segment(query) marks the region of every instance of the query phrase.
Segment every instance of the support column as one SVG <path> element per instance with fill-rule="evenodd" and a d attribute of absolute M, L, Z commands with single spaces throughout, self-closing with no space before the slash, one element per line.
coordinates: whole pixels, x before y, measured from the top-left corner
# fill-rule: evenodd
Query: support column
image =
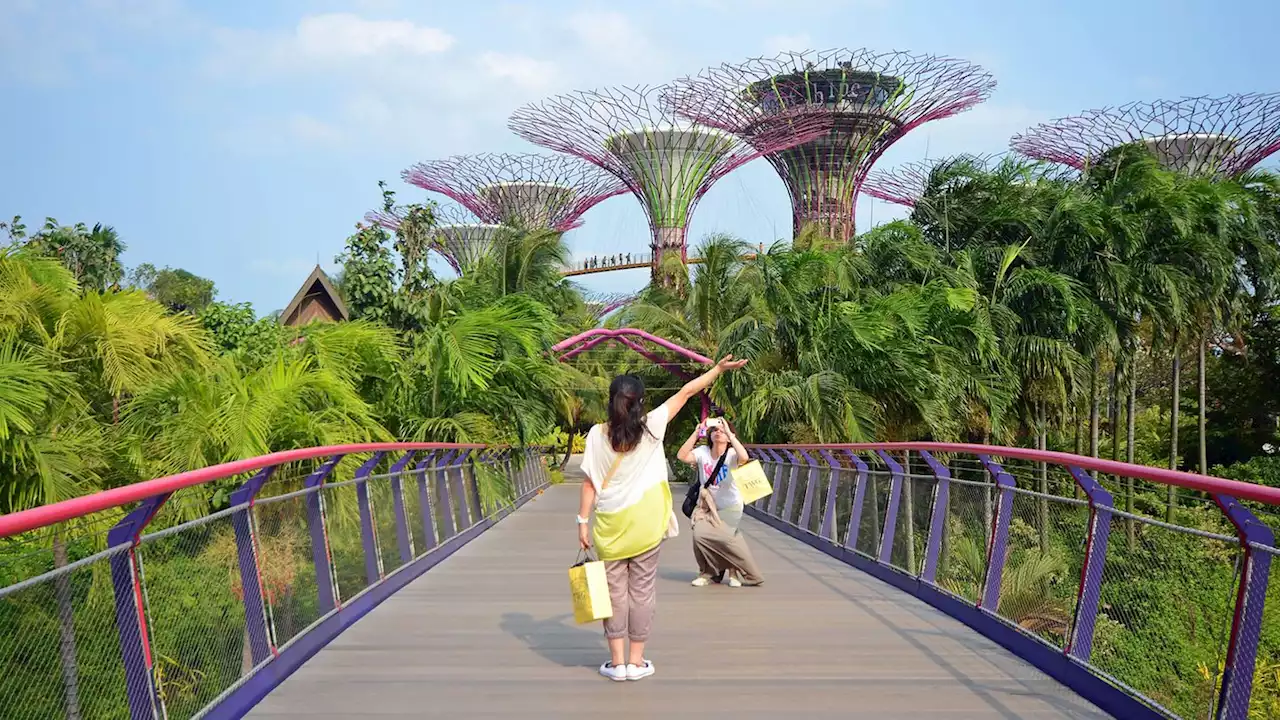
<path fill-rule="evenodd" d="M 856 474 L 854 495 L 852 503 L 850 518 L 846 535 L 845 547 L 856 549 L 864 503 L 866 487 L 869 481 L 868 473 L 869 469 L 865 462 L 855 453 L 849 449 L 845 451 L 853 466 Z"/>
<path fill-rule="evenodd" d="M 1234 498 L 1218 495 L 1214 499 L 1236 528 L 1240 538 L 1244 557 L 1220 694 L 1218 720 L 1248 720 L 1256 662 L 1272 560 L 1272 553 L 1260 548 L 1275 548 L 1274 532 Z"/>
<path fill-rule="evenodd" d="M 411 534 L 409 530 L 401 479 L 405 469 L 415 456 L 415 451 L 407 451 L 392 467 L 390 473 L 390 488 L 393 498 L 393 503 L 397 541 L 397 546 L 402 564 L 408 564 L 414 557 Z"/>
<path fill-rule="evenodd" d="M 115 606 L 116 622 L 126 684 L 126 694 L 131 720 L 151 720 L 159 715 L 162 702 L 156 690 L 152 673 L 153 661 L 147 627 L 143 593 L 136 550 L 142 532 L 171 494 L 165 493 L 144 500 L 109 531 L 107 541 L 109 547 L 128 546 L 128 550 L 112 556 L 109 561 Z"/>
<path fill-rule="evenodd" d="M 799 457 L 791 450 L 785 450 L 790 466 L 790 472 L 788 478 L 786 496 L 783 512 L 783 518 L 788 524 L 793 524 L 792 515 L 794 504 L 796 491 L 799 481 L 800 464 Z"/>
<path fill-rule="evenodd" d="M 433 504 L 428 477 L 428 468 L 436 457 L 437 451 L 433 450 L 428 452 L 424 458 L 418 462 L 415 468 L 415 473 L 417 477 L 417 490 L 419 494 L 419 504 L 424 542 L 423 553 L 437 546 L 433 514 Z"/>
<path fill-rule="evenodd" d="M 440 539 L 442 543 L 452 538 L 457 531 L 448 479 L 448 470 L 453 464 L 458 454 L 458 450 L 449 450 L 444 456 L 436 467 L 436 483 L 440 496 L 439 519 L 441 526 L 441 534 Z"/>
<path fill-rule="evenodd" d="M 980 454 L 978 458 L 993 479 L 999 492 L 987 558 L 987 572 L 984 581 L 983 595 L 978 607 L 994 614 L 998 612 L 1002 578 L 1007 554 L 1007 545 L 1014 493 L 1015 483 L 1013 477 L 988 455 Z"/>
<path fill-rule="evenodd" d="M 1092 475 L 1078 467 L 1069 467 L 1069 471 L 1078 486 L 1088 499 L 1090 507 L 1090 519 L 1087 531 L 1085 559 L 1078 591 L 1076 614 L 1067 643 L 1066 651 L 1069 656 L 1081 661 L 1089 662 L 1100 600 L 1100 593 L 1111 527 L 1113 496 L 1101 486 Z"/>
<path fill-rule="evenodd" d="M 381 560 L 378 550 L 376 531 L 367 484 L 367 479 L 384 456 L 385 452 L 377 452 L 358 469 L 355 479 L 366 573 L 367 584 L 371 586 L 380 581 L 382 576 Z"/>
<path fill-rule="evenodd" d="M 949 489 L 951 477 L 950 470 L 939 462 L 928 452 L 923 450 L 918 452 L 929 467 L 936 480 L 930 526 L 926 549 L 925 559 L 921 576 L 926 582 L 936 585 L 936 578 L 948 516 L 949 496 Z"/>
<path fill-rule="evenodd" d="M 836 519 L 839 494 L 839 487 L 843 468 L 829 450 L 825 449 L 819 451 L 820 456 L 827 462 L 830 467 L 828 489 L 826 495 L 822 522 L 819 531 L 820 536 L 834 543 L 838 541 L 835 532 L 834 524 Z"/>
<path fill-rule="evenodd" d="M 321 615 L 327 614 L 335 609 L 339 601 L 333 575 L 322 494 L 325 480 L 342 459 L 344 455 L 335 455 L 304 480 L 304 489 L 315 489 L 304 496 L 306 500 L 307 519 L 311 543 L 313 564 L 317 580 L 318 606 Z"/>
<path fill-rule="evenodd" d="M 233 492 L 230 497 L 231 507 L 246 506 L 232 514 L 233 532 L 236 544 L 239 575 L 241 583 L 246 632 L 248 637 L 252 662 L 256 665 L 268 659 L 275 649 L 270 637 L 261 582 L 258 542 L 252 516 L 254 502 L 258 493 L 277 467 L 273 466 L 261 470 Z"/>
<path fill-rule="evenodd" d="M 817 491 L 820 469 L 816 461 L 806 449 L 800 453 L 810 468 L 806 488 L 805 498 L 802 505 L 799 526 L 802 530 L 808 530 L 813 504 L 813 498 Z"/>
<path fill-rule="evenodd" d="M 891 476 L 890 498 L 886 510 L 886 515 L 879 553 L 879 562 L 886 565 L 891 565 L 891 556 L 896 527 L 896 523 L 902 492 L 904 471 L 901 465 L 885 451 L 877 449 L 876 453 L 889 469 Z"/>

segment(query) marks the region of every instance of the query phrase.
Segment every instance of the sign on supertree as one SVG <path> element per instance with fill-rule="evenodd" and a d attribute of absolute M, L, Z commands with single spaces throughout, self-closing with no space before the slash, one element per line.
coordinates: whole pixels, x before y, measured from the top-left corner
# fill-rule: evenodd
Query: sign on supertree
<path fill-rule="evenodd" d="M 452 206 L 439 206 L 434 209 L 436 223 L 430 230 L 432 237 L 428 247 L 438 253 L 454 271 L 460 275 L 481 260 L 490 250 L 497 235 L 503 229 L 502 225 L 479 222 L 465 210 Z M 365 214 L 365 220 L 393 231 L 400 231 L 410 212 L 403 207 L 397 207 L 390 210 L 374 211 Z"/>
<path fill-rule="evenodd" d="M 1114 108 L 1087 111 L 1081 115 L 1051 120 L 1012 138 L 1011 148 L 1030 157 L 1061 163 L 1085 171 L 1126 148 L 1141 147 L 1152 153 L 1161 164 L 1170 169 L 1191 175 L 1214 177 L 1231 177 L 1241 174 L 1280 149 L 1280 93 L 1231 95 L 1220 97 L 1189 97 L 1177 100 L 1132 103 Z"/>
<path fill-rule="evenodd" d="M 786 52 L 772 58 L 759 58 L 738 64 L 727 63 L 674 83 L 666 99 L 676 112 L 695 121 L 731 132 L 764 152 L 782 178 L 792 198 L 794 231 L 812 223 L 834 240 L 848 242 L 855 234 L 856 197 L 870 168 L 891 145 L 920 124 L 956 114 L 988 99 L 996 81 L 979 66 L 962 60 L 897 52 L 878 53 L 867 49 L 840 49 L 824 51 Z M 818 136 L 799 143 L 780 142 L 788 128 L 807 126 L 802 117 L 825 117 L 825 131 Z M 770 138 L 768 150 L 761 147 L 760 138 Z"/>
<path fill-rule="evenodd" d="M 665 258 L 676 256 L 682 264 L 687 258 L 686 238 L 689 220 L 698 201 L 720 177 L 764 153 L 776 151 L 822 133 L 821 118 L 802 118 L 801 127 L 788 127 L 786 132 L 765 133 L 751 146 L 732 134 L 693 123 L 674 114 L 661 100 L 668 86 L 653 86 L 573 92 L 521 107 L 510 118 L 509 127 L 520 136 L 540 146 L 573 155 L 606 170 L 626 185 L 644 206 L 651 228 L 654 278 L 666 284 L 661 274 Z"/>
<path fill-rule="evenodd" d="M 545 155 L 530 153 L 484 153 L 473 155 L 460 155 L 414 165 L 401 174 L 405 182 L 449 197 L 464 206 L 484 222 L 496 224 L 503 223 L 532 228 L 549 228 L 563 232 L 579 226 L 582 214 L 603 200 L 625 192 L 627 187 L 613 176 L 574 157 Z"/>

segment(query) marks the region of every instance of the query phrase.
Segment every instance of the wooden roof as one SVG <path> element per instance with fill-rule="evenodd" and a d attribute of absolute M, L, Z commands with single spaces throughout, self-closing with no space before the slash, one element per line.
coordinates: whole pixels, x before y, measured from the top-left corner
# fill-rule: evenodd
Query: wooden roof
<path fill-rule="evenodd" d="M 316 266 L 281 315 L 281 323 L 292 326 L 301 325 L 314 320 L 320 319 L 338 322 L 349 319 L 349 313 L 339 294 L 329 278 L 319 265 Z"/>

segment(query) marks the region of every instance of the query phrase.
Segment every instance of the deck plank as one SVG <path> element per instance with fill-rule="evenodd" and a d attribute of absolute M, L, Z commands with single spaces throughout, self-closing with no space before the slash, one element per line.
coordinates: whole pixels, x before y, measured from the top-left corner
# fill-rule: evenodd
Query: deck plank
<path fill-rule="evenodd" d="M 649 654 L 657 668 L 656 676 L 637 683 L 611 683 L 595 673 L 608 654 L 599 624 L 576 626 L 571 616 L 566 572 L 577 550 L 573 518 L 579 488 L 568 484 L 554 487 L 406 587 L 336 639 L 258 705 L 249 718 L 466 717 L 646 718 L 675 716 L 773 718 L 797 711 L 807 717 L 904 718 L 1104 718 L 1108 715 L 1000 647 L 912 597 L 749 518 L 742 523 L 767 582 L 759 588 L 690 587 L 695 571 L 687 525 L 662 551 L 658 608 Z"/>

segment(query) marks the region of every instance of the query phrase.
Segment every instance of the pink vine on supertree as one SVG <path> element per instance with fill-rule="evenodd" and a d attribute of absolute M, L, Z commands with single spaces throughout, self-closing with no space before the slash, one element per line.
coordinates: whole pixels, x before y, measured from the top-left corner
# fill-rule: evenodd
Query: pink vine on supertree
<path fill-rule="evenodd" d="M 582 215 L 601 201 L 625 192 L 628 187 L 611 175 L 574 157 L 528 153 L 484 153 L 473 155 L 460 155 L 416 164 L 401 174 L 405 182 L 429 191 L 446 195 L 468 209 L 484 222 L 495 224 L 503 223 L 532 228 L 549 228 L 563 233 L 580 225 Z"/>
<path fill-rule="evenodd" d="M 1124 147 L 1144 146 L 1166 167 L 1189 175 L 1234 177 L 1241 174 L 1280 149 L 1280 93 L 1239 94 L 1216 97 L 1186 97 L 1181 99 L 1131 103 L 1117 107 L 1091 110 L 1075 116 L 1056 119 L 1036 126 L 1012 138 L 1011 147 L 1016 151 L 1030 157 L 1064 164 L 1083 171 Z"/>
<path fill-rule="evenodd" d="M 763 152 L 782 178 L 792 198 L 794 232 L 812 223 L 835 241 L 848 242 L 856 233 L 856 199 L 869 169 L 892 144 L 919 125 L 959 113 L 987 99 L 997 83 L 978 65 L 962 60 L 901 52 L 877 52 L 866 49 L 836 49 L 823 51 L 785 52 L 773 58 L 757 58 L 739 64 L 725 63 L 674 83 L 664 99 L 682 116 L 735 134 L 760 149 L 763 137 L 773 146 Z M 780 143 L 787 128 L 806 126 L 805 118 L 822 117 L 827 130 L 801 143 Z"/>
<path fill-rule="evenodd" d="M 665 258 L 676 254 L 682 263 L 687 259 L 687 224 L 699 200 L 720 177 L 758 156 L 803 142 L 824 132 L 823 117 L 803 117 L 793 125 L 764 133 L 751 145 L 724 131 L 698 125 L 676 115 L 661 99 L 671 89 L 667 86 L 628 87 L 575 92 L 550 98 L 516 109 L 507 124 L 515 133 L 534 144 L 578 157 L 603 169 L 622 181 L 644 206 L 652 231 L 653 273 L 656 280 Z"/>

